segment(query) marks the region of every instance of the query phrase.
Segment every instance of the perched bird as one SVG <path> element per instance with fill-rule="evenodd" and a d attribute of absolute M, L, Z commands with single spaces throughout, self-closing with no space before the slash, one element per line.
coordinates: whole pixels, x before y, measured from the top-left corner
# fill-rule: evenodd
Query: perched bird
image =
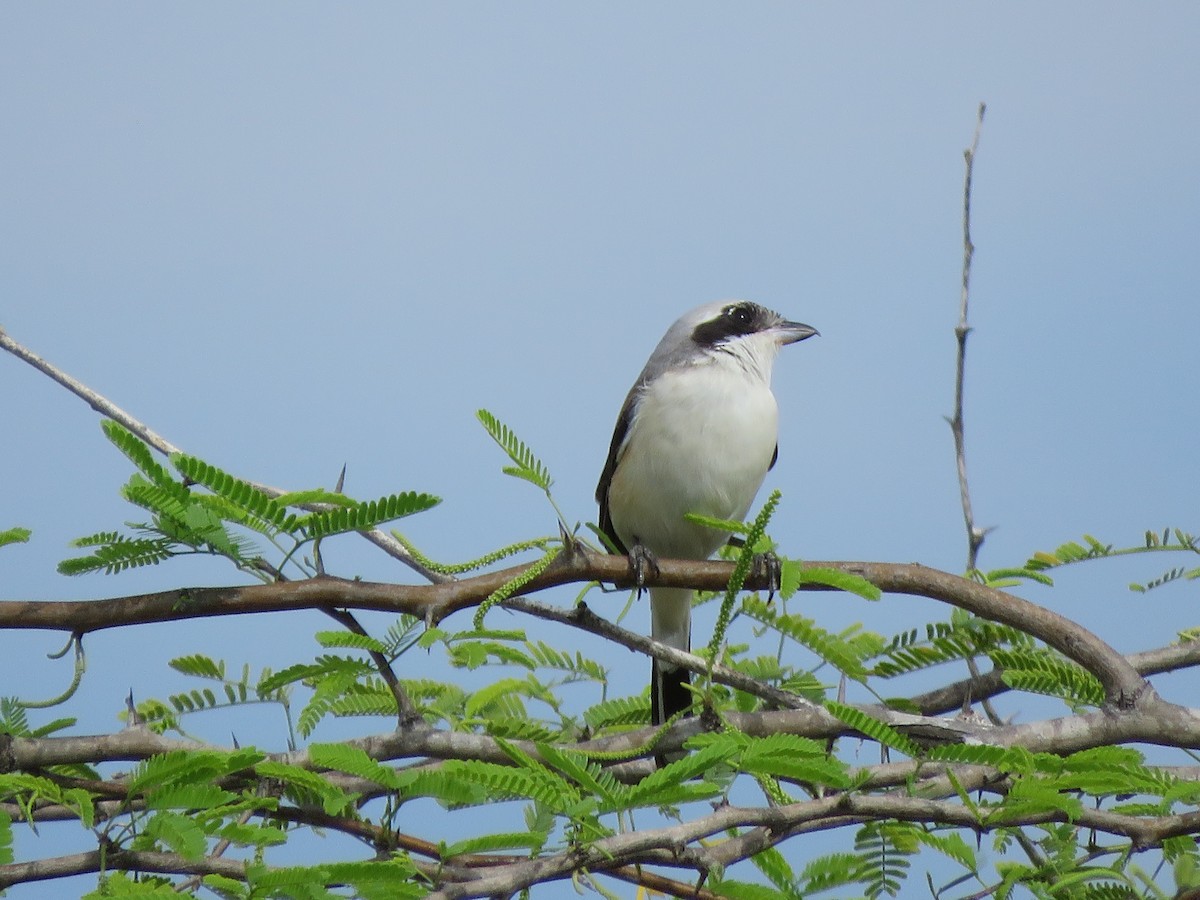
<path fill-rule="evenodd" d="M 599 526 L 615 547 L 639 560 L 651 557 L 707 560 L 730 535 L 685 520 L 687 512 L 736 521 L 744 519 L 766 474 L 776 461 L 778 408 L 769 383 L 778 349 L 818 334 L 814 327 L 790 321 L 754 302 L 726 301 L 700 306 L 676 321 L 658 344 L 629 393 L 620 412 L 596 494 L 600 509 Z M 692 591 L 657 587 L 650 589 L 653 638 L 683 651 L 690 651 Z M 653 660 L 651 688 L 652 720 L 657 725 L 691 706 L 688 671 Z"/>

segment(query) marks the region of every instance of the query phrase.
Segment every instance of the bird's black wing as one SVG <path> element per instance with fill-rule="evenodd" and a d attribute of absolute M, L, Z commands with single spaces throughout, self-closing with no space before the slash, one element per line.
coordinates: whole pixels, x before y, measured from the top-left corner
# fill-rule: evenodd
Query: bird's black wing
<path fill-rule="evenodd" d="M 618 536 L 612 523 L 608 499 L 609 490 L 617 465 L 620 452 L 632 422 L 634 399 L 641 386 L 639 382 L 629 393 L 618 417 L 615 427 L 607 459 L 596 489 L 596 499 L 599 505 L 599 528 L 619 552 L 627 554 L 628 550 Z"/>
<path fill-rule="evenodd" d="M 778 459 L 779 453 L 778 443 L 777 443 L 774 450 L 770 463 L 768 467 L 769 472 L 775 465 Z"/>

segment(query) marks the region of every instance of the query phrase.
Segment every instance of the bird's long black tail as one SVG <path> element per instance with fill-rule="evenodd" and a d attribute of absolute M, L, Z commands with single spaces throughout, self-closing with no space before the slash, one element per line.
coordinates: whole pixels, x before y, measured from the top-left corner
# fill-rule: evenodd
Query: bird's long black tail
<path fill-rule="evenodd" d="M 661 725 L 673 716 L 690 708 L 693 700 L 693 694 L 687 689 L 691 682 L 691 673 L 682 667 L 667 667 L 658 660 L 652 658 L 651 695 L 651 705 L 652 723 L 656 726 Z"/>

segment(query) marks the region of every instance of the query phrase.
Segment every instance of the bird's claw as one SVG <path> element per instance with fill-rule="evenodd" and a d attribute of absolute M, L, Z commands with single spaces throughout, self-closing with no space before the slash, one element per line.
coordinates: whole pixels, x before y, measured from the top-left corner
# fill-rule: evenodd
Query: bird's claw
<path fill-rule="evenodd" d="M 751 573 L 753 578 L 757 580 L 761 579 L 767 582 L 769 591 L 768 602 L 773 601 L 775 593 L 779 590 L 781 585 L 782 567 L 780 559 L 774 552 L 769 551 L 765 553 L 755 555 L 752 562 Z"/>
<path fill-rule="evenodd" d="M 647 571 L 651 571 L 656 576 L 661 573 L 655 554 L 639 542 L 633 545 L 629 552 L 630 569 L 635 586 L 639 593 L 644 589 Z"/>

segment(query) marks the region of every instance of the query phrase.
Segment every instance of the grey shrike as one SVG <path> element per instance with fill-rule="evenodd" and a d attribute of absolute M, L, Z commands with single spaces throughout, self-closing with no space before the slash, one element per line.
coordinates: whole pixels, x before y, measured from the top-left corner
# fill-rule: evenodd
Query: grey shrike
<path fill-rule="evenodd" d="M 786 320 L 765 307 L 746 301 L 724 301 L 701 306 L 676 321 L 658 344 L 629 393 L 619 415 L 607 459 L 597 489 L 600 528 L 616 548 L 631 555 L 702 560 L 714 553 L 730 535 L 686 521 L 686 513 L 743 521 L 766 474 L 776 461 L 778 408 L 769 383 L 778 349 L 819 333 L 810 326 Z M 652 638 L 683 651 L 690 651 L 692 591 L 683 588 L 651 588 Z M 657 725 L 691 706 L 690 672 L 653 660 L 651 688 L 652 722 Z"/>

